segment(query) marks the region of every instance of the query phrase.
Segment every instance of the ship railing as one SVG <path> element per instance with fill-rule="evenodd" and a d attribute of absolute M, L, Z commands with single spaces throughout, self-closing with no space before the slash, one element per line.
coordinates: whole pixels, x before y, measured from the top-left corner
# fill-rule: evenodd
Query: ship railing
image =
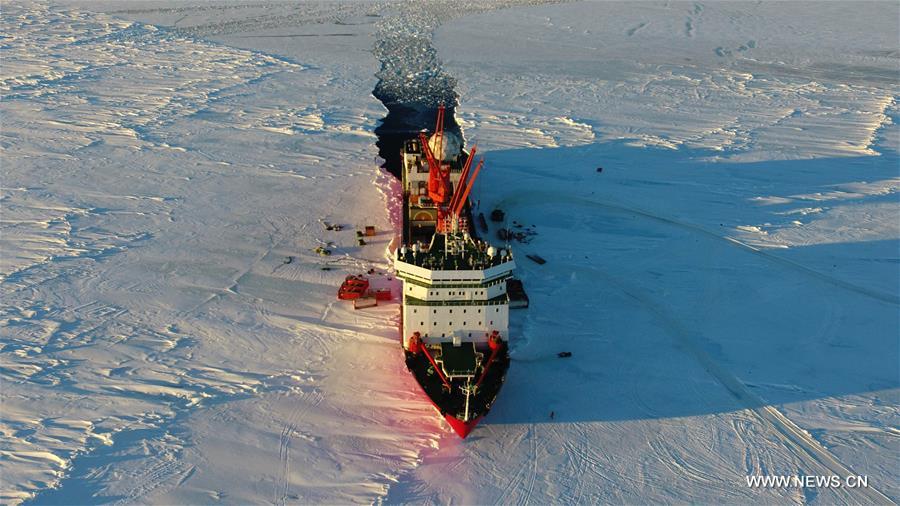
<path fill-rule="evenodd" d="M 471 307 L 487 306 L 508 305 L 509 299 L 506 295 L 488 300 L 425 300 L 408 297 L 404 298 L 404 304 L 414 306 L 473 306 Z"/>
<path fill-rule="evenodd" d="M 438 288 L 438 289 L 449 288 L 485 288 L 497 285 L 501 283 L 505 283 L 507 278 L 511 275 L 505 275 L 486 282 L 482 280 L 459 280 L 465 282 L 455 282 L 433 281 L 429 282 L 417 279 L 407 276 L 402 276 L 403 281 L 419 286 L 431 289 Z"/>
<path fill-rule="evenodd" d="M 492 259 L 485 254 L 483 257 L 470 264 L 461 257 L 452 256 L 444 257 L 438 254 L 433 254 L 427 253 L 415 256 L 408 252 L 406 256 L 401 258 L 403 262 L 423 268 L 437 270 L 485 270 L 514 260 L 508 257 Z"/>

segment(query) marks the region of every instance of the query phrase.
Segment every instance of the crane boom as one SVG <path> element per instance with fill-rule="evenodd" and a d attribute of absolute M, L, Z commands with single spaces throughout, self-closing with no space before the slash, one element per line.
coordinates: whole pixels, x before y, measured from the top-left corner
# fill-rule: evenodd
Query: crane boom
<path fill-rule="evenodd" d="M 468 182 L 465 186 L 465 190 L 462 196 L 456 203 L 455 207 L 451 209 L 452 215 L 458 216 L 462 209 L 462 208 L 466 201 L 474 183 L 484 163 L 483 157 L 479 162 L 474 171 L 472 176 Z"/>
<path fill-rule="evenodd" d="M 462 171 L 459 182 L 449 203 L 448 208 L 453 209 L 458 201 L 466 183 L 466 179 L 470 171 L 474 156 L 477 150 L 477 145 L 475 145 L 469 154 Z"/>

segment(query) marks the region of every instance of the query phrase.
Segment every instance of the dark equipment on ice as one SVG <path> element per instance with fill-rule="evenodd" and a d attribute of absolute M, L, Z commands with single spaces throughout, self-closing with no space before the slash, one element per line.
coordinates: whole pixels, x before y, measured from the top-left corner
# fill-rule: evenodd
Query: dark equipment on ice
<path fill-rule="evenodd" d="M 491 213 L 490 218 L 492 221 L 497 222 L 501 222 L 505 219 L 505 214 L 502 210 L 498 209 L 494 209 Z"/>
<path fill-rule="evenodd" d="M 559 358 L 568 358 L 572 356 L 572 353 L 570 352 L 562 352 L 558 353 L 558 355 Z"/>
<path fill-rule="evenodd" d="M 529 299 L 525 291 L 521 280 L 510 278 L 507 281 L 507 293 L 509 297 L 509 307 L 512 309 L 527 308 L 529 305 Z"/>

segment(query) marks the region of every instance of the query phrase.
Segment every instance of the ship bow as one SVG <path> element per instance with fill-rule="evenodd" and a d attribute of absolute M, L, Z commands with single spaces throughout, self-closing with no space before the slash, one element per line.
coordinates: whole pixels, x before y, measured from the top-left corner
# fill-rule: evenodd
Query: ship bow
<path fill-rule="evenodd" d="M 445 418 L 449 424 L 453 429 L 461 438 L 465 438 L 474 428 L 479 423 L 482 418 L 482 416 L 477 417 L 467 422 L 465 422 L 449 414 L 444 414 Z"/>

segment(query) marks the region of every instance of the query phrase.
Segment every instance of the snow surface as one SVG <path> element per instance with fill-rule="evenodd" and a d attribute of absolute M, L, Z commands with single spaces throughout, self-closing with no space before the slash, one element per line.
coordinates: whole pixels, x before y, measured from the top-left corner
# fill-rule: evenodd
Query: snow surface
<path fill-rule="evenodd" d="M 547 5 L 369 2 L 77 2 L 4 3 L 1 19 L 2 248 L 0 497 L 4 503 L 527 503 L 885 503 L 898 501 L 900 447 L 898 321 L 900 266 L 899 4 L 895 3 L 574 3 Z M 413 100 L 459 96 L 458 119 L 487 159 L 473 198 L 538 232 L 529 244 L 514 244 L 532 308 L 512 314 L 513 365 L 493 411 L 466 441 L 449 432 L 407 375 L 397 345 L 395 304 L 359 312 L 333 298 L 344 274 L 376 268 L 375 284 L 397 290 L 385 258 L 397 212 L 396 182 L 377 167 L 374 130 L 385 109 L 371 94 L 379 81 Z M 869 475 L 870 489 L 748 489 L 744 476 L 755 475 Z M 381 231 L 366 247 L 356 247 L 353 229 L 369 223 Z M 422 56 L 408 67 L 379 62 L 396 54 Z M 528 252 L 548 259 L 542 267 L 523 259 Z M 348 225 L 340 232 L 325 231 L 321 221 Z M 331 243 L 332 257 L 319 257 L 313 249 Z"/>

